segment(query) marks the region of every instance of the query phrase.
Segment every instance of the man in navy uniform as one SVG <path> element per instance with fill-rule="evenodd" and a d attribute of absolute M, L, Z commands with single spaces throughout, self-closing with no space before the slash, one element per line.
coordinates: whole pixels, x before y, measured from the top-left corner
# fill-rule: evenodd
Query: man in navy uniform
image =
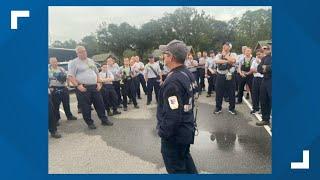
<path fill-rule="evenodd" d="M 269 125 L 272 105 L 272 63 L 271 48 L 268 46 L 263 48 L 264 50 L 265 57 L 262 58 L 260 63 L 258 66 L 257 71 L 262 74 L 263 74 L 263 79 L 260 88 L 260 100 L 261 106 L 262 120 L 261 122 L 257 122 L 256 125 L 259 126 Z"/>
<path fill-rule="evenodd" d="M 170 44 L 160 46 L 159 48 L 164 54 L 164 61 L 170 70 L 171 69 L 166 79 L 161 86 L 159 93 L 159 100 L 157 110 L 157 127 L 158 133 L 161 138 L 161 151 L 165 166 L 168 173 L 198 173 L 190 152 L 190 144 L 194 144 L 194 138 L 196 126 L 193 108 L 194 110 L 194 100 L 197 84 L 191 72 L 184 66 L 184 62 L 188 53 L 186 45 L 182 41 L 174 40 L 169 43 Z"/>
<path fill-rule="evenodd" d="M 91 117 L 91 104 L 93 104 L 100 120 L 103 126 L 112 126 L 113 124 L 107 117 L 105 113 L 105 109 L 102 96 L 100 92 L 102 85 L 100 82 L 99 72 L 92 59 L 88 58 L 86 49 L 82 46 L 79 46 L 76 48 L 77 58 L 69 62 L 68 76 L 71 83 L 75 85 L 79 96 L 79 102 L 81 107 L 83 118 L 90 129 L 96 129 L 94 122 Z"/>

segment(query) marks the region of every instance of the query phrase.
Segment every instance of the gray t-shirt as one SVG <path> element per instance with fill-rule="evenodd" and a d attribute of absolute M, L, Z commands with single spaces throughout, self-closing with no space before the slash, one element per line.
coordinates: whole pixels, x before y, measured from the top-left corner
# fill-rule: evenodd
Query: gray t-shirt
<path fill-rule="evenodd" d="M 149 63 L 145 66 L 144 73 L 147 77 L 148 78 L 156 78 L 158 74 L 159 76 L 161 72 L 161 71 L 160 67 L 158 63 L 152 63 L 154 64 Z M 152 67 L 157 74 L 155 74 L 151 68 Z"/>
<path fill-rule="evenodd" d="M 78 58 L 75 59 L 69 62 L 68 67 L 68 76 L 72 76 L 75 77 L 78 82 L 82 84 L 92 85 L 97 83 L 98 70 L 93 60 L 92 60 L 88 58 L 85 60 L 81 60 Z"/>

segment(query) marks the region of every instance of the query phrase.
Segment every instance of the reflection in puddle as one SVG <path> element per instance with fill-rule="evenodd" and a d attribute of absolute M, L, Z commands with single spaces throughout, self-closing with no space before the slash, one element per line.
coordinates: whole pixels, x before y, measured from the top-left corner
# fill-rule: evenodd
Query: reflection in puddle
<path fill-rule="evenodd" d="M 199 135 L 195 137 L 195 143 L 193 147 L 196 150 L 213 150 L 217 149 L 223 151 L 242 151 L 242 149 L 240 145 L 239 144 L 238 137 L 235 133 L 229 132 L 213 132 L 211 133 L 207 131 L 199 131 Z"/>

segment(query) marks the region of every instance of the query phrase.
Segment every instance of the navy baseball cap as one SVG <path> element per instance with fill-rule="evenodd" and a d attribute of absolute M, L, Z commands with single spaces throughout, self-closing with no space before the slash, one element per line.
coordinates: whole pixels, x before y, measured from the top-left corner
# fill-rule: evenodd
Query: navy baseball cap
<path fill-rule="evenodd" d="M 168 52 L 170 53 L 177 58 L 177 59 L 182 60 L 186 59 L 188 52 L 188 50 L 186 44 L 182 41 L 177 40 L 173 40 L 166 45 L 160 45 L 158 49 L 164 53 Z"/>

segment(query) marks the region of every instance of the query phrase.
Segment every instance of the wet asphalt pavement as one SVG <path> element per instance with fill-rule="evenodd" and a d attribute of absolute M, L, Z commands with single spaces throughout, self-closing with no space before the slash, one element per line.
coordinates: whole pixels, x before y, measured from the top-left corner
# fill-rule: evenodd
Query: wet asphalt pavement
<path fill-rule="evenodd" d="M 143 100 L 138 100 L 141 109 L 134 109 L 130 104 L 127 112 L 122 111 L 121 115 L 110 117 L 115 124 L 110 127 L 101 126 L 95 111 L 92 111 L 92 116 L 98 128 L 95 130 L 89 130 L 82 118 L 81 114 L 77 114 L 77 103 L 73 93 L 71 96 L 71 107 L 73 114 L 78 116 L 78 121 L 67 121 L 62 112 L 62 119 L 58 128 L 63 137 L 59 139 L 48 138 L 49 146 L 49 173 L 79 173 L 83 174 L 92 173 L 166 173 L 160 152 L 160 139 L 156 133 L 156 103 L 152 102 L 151 106 L 146 106 L 146 96 L 142 96 Z M 191 154 L 200 173 L 271 173 L 271 148 L 271 137 L 263 127 L 256 127 L 255 124 L 258 120 L 254 116 L 249 113 L 249 109 L 245 103 L 236 106 L 237 115 L 232 115 L 227 112 L 227 104 L 224 102 L 222 114 L 216 115 L 213 114 L 214 106 L 214 96 L 209 98 L 205 97 L 206 93 L 203 93 L 198 100 L 198 123 L 199 133 L 195 138 L 195 144 L 191 146 Z"/>

